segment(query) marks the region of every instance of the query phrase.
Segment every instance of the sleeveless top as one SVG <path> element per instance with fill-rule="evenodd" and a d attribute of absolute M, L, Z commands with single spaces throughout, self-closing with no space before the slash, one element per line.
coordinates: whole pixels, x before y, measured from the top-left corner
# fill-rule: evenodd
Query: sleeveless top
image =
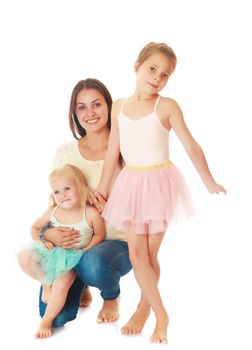
<path fill-rule="evenodd" d="M 56 227 L 60 226 L 64 227 L 68 227 L 73 228 L 76 230 L 80 231 L 80 235 L 81 241 L 75 247 L 82 248 L 86 247 L 89 243 L 91 239 L 93 234 L 93 230 L 88 224 L 86 220 L 85 211 L 84 212 L 83 218 L 80 222 L 71 224 L 64 224 L 59 222 L 54 215 L 55 212 L 57 208 L 57 205 L 53 210 L 50 220 L 53 226 Z"/>
<path fill-rule="evenodd" d="M 169 161 L 169 147 L 168 142 L 169 132 L 161 123 L 156 113 L 157 106 L 160 99 L 160 95 L 156 101 L 153 112 L 139 119 L 133 119 L 127 116 L 123 113 L 123 109 L 126 99 L 122 106 L 121 111 L 118 117 L 118 122 L 120 134 L 120 150 L 127 166 L 149 166 L 163 163 Z"/>
<path fill-rule="evenodd" d="M 100 160 L 94 161 L 85 159 L 80 153 L 78 144 L 78 140 L 73 140 L 75 141 L 68 142 L 61 145 L 57 150 L 54 157 L 52 168 L 56 169 L 66 164 L 71 164 L 79 168 L 83 173 L 86 179 L 88 187 L 93 192 L 97 187 L 99 183 L 101 177 L 103 166 L 104 160 Z M 105 221 L 106 231 L 106 240 L 119 240 L 126 241 L 126 237 L 124 232 L 116 230 L 110 226 Z"/>

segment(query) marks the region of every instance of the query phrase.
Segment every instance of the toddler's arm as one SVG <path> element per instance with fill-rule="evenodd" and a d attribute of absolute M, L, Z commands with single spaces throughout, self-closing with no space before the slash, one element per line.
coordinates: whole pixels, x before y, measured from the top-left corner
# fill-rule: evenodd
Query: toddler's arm
<path fill-rule="evenodd" d="M 50 221 L 50 217 L 53 209 L 50 207 L 38 218 L 34 221 L 31 227 L 31 233 L 33 240 L 40 240 L 39 232 L 40 228 Z"/>

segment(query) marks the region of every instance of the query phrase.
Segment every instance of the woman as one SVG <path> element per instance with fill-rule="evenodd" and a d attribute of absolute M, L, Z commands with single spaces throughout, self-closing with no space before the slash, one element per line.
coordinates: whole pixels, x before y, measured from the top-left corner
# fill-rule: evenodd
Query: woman
<path fill-rule="evenodd" d="M 110 116 L 111 112 L 112 99 L 108 90 L 103 83 L 95 79 L 80 80 L 73 90 L 70 103 L 69 116 L 69 126 L 76 141 L 61 145 L 56 152 L 53 163 L 53 168 L 57 168 L 65 164 L 72 164 L 81 169 L 87 181 L 88 186 L 91 192 L 98 186 L 102 171 L 104 158 L 107 148 L 111 122 Z M 67 322 L 76 318 L 82 291 L 89 286 L 99 288 L 103 301 L 103 306 L 98 315 L 97 322 L 111 322 L 119 319 L 119 310 L 118 297 L 120 293 L 119 278 L 128 273 L 131 269 L 128 253 L 128 247 L 124 233 L 106 226 L 106 240 L 83 255 L 77 267 L 77 277 L 71 287 L 64 307 L 61 312 L 55 319 L 53 325 L 55 327 L 61 327 Z M 80 240 L 78 232 L 67 228 L 45 228 L 40 233 L 40 238 L 52 242 L 54 245 L 70 249 Z M 91 193 L 90 202 L 101 212 L 105 204 L 104 200 L 99 194 L 95 197 Z M 41 300 L 41 291 L 40 293 L 40 316 L 44 316 L 46 305 Z M 119 164 L 114 173 L 114 179 L 120 170 Z"/>

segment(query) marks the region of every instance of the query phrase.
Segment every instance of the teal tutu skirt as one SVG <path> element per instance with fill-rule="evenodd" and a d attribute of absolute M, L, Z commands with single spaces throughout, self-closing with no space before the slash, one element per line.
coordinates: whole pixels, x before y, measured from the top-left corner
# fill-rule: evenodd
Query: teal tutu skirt
<path fill-rule="evenodd" d="M 50 285 L 59 277 L 63 274 L 74 268 L 78 263 L 84 252 L 83 251 L 79 251 L 68 249 L 64 249 L 59 247 L 55 247 L 49 251 L 41 242 L 33 242 L 32 245 L 31 250 L 34 255 L 36 262 L 40 267 L 44 273 L 44 277 L 42 283 Z"/>

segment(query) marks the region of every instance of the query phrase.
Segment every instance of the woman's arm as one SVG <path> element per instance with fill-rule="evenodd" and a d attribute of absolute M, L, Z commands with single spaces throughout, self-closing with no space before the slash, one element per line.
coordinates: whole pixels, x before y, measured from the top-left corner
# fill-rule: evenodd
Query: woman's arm
<path fill-rule="evenodd" d="M 80 243 L 80 235 L 79 231 L 75 231 L 74 229 L 66 227 L 60 227 L 54 228 L 55 227 L 47 229 L 44 233 L 44 240 L 50 242 L 55 246 L 59 246 L 63 248 L 71 249 L 75 247 L 76 243 Z M 33 240 L 40 240 L 40 229 L 49 222 L 53 208 L 50 207 L 47 211 L 32 224 L 31 229 L 31 233 Z"/>
<path fill-rule="evenodd" d="M 45 240 L 50 242 L 54 244 L 56 246 L 58 246 L 65 249 L 73 249 L 80 241 L 80 232 L 68 227 L 61 227 L 57 227 L 49 228 L 44 232 Z"/>
<path fill-rule="evenodd" d="M 183 145 L 187 153 L 193 164 L 200 176 L 207 189 L 211 193 L 217 193 L 222 192 L 226 194 L 226 190 L 214 180 L 209 168 L 203 151 L 199 144 L 195 141 L 188 128 L 184 120 L 182 112 L 180 108 L 177 103 L 173 100 L 168 100 L 164 103 L 166 103 L 169 111 L 168 120 L 170 125 Z"/>

